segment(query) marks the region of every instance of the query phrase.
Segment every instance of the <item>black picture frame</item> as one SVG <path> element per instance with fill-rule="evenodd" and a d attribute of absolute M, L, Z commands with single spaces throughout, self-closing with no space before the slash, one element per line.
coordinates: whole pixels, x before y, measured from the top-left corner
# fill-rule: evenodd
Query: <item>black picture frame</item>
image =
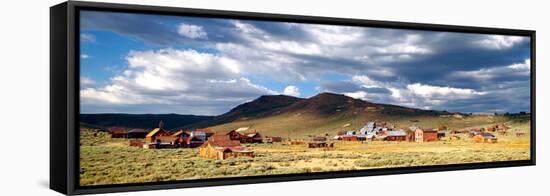
<path fill-rule="evenodd" d="M 306 180 L 351 177 L 414 173 L 490 168 L 536 165 L 535 111 L 535 72 L 535 31 L 528 30 L 478 27 L 431 24 L 383 21 L 356 19 L 259 13 L 166 7 L 90 2 L 69 1 L 50 7 L 50 188 L 67 195 L 164 189 L 242 184 Z M 73 130 L 78 130 L 79 106 L 79 14 L 80 10 L 87 10 L 152 14 L 211 17 L 273 21 L 373 27 L 453 32 L 528 36 L 531 40 L 531 134 L 530 143 L 531 156 L 530 160 L 427 166 L 404 168 L 393 168 L 302 174 L 291 174 L 271 176 L 258 176 L 227 178 L 162 182 L 112 185 L 89 186 L 83 187 L 79 186 L 79 132 Z"/>

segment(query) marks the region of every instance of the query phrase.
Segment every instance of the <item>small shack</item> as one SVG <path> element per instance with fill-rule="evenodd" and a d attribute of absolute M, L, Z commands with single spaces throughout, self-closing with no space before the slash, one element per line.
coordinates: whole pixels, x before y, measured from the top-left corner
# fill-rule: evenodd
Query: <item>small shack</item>
<path fill-rule="evenodd" d="M 236 157 L 243 156 L 254 157 L 254 153 L 253 153 L 252 149 L 245 147 L 241 146 L 240 142 L 237 140 L 229 140 L 228 138 L 221 136 L 212 136 L 211 138 L 199 147 L 199 156 L 206 158 L 212 158 L 222 160 L 226 159 L 230 157 Z"/>
<path fill-rule="evenodd" d="M 148 133 L 148 131 L 144 129 L 133 129 L 129 130 L 127 134 L 127 138 L 132 138 L 136 139 L 145 138 Z"/>
<path fill-rule="evenodd" d="M 431 128 L 426 128 L 420 129 L 419 127 L 415 132 L 415 141 L 418 142 L 424 142 L 437 141 L 438 139 L 438 132 L 435 130 Z"/>
<path fill-rule="evenodd" d="M 119 127 L 110 127 L 112 128 L 108 128 L 111 138 L 126 138 L 128 137 L 127 130 L 123 128 Z"/>
<path fill-rule="evenodd" d="M 406 141 L 407 137 L 407 133 L 406 132 L 402 130 L 397 130 L 399 131 L 388 131 L 386 132 L 386 136 L 385 140 L 388 141 Z"/>
<path fill-rule="evenodd" d="M 344 135 L 340 137 L 339 140 L 346 141 L 359 141 L 358 137 L 355 135 Z"/>
<path fill-rule="evenodd" d="M 481 133 L 473 137 L 472 140 L 475 142 L 482 143 L 480 142 L 487 143 L 497 143 L 497 137 L 494 135 L 490 133 L 484 132 L 485 133 Z"/>
<path fill-rule="evenodd" d="M 256 131 L 252 131 L 254 132 L 244 134 L 244 137 L 241 138 L 241 143 L 261 143 L 263 142 L 263 138 L 262 138 L 261 134 Z"/>

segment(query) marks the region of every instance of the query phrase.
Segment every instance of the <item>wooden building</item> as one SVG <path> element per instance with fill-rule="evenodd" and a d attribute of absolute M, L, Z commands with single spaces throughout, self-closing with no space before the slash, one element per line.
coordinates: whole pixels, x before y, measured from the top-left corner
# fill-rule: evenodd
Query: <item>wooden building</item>
<path fill-rule="evenodd" d="M 145 138 L 148 133 L 148 131 L 144 129 L 133 129 L 129 130 L 127 134 L 127 138 L 135 138 L 133 139 Z"/>
<path fill-rule="evenodd" d="M 399 130 L 397 131 L 387 131 L 386 134 L 385 140 L 388 141 L 406 141 L 407 137 L 407 135 L 405 131 Z"/>
<path fill-rule="evenodd" d="M 111 138 L 126 138 L 128 137 L 127 130 L 123 128 L 119 127 L 110 127 L 112 128 L 108 128 Z"/>
<path fill-rule="evenodd" d="M 497 137 L 494 135 L 490 133 L 485 132 L 477 135 L 472 138 L 473 141 L 476 142 L 481 143 L 479 142 L 488 143 L 497 143 Z"/>
<path fill-rule="evenodd" d="M 147 144 L 148 143 L 162 143 L 161 138 L 165 138 L 165 136 L 169 136 L 173 134 L 172 133 L 164 129 L 164 123 L 161 121 L 160 120 L 159 127 L 154 129 L 147 134 L 145 138 Z"/>
<path fill-rule="evenodd" d="M 415 132 L 415 141 L 418 142 L 422 142 L 437 141 L 438 139 L 438 131 L 430 128 L 426 128 L 422 129 L 418 128 Z"/>
<path fill-rule="evenodd" d="M 254 154 L 251 148 L 244 147 L 240 145 L 240 141 L 236 140 L 231 140 L 222 136 L 212 136 L 209 140 L 202 144 L 199 148 L 199 156 L 206 158 L 212 158 L 222 160 L 232 157 L 247 156 L 254 157 Z"/>
<path fill-rule="evenodd" d="M 261 134 L 254 130 L 254 131 L 247 132 L 243 131 L 232 130 L 225 134 L 231 139 L 229 140 L 234 140 L 239 141 L 242 143 L 262 143 L 263 141 Z"/>
<path fill-rule="evenodd" d="M 359 141 L 358 137 L 354 135 L 341 135 L 343 136 L 339 137 L 339 140 L 346 141 Z"/>

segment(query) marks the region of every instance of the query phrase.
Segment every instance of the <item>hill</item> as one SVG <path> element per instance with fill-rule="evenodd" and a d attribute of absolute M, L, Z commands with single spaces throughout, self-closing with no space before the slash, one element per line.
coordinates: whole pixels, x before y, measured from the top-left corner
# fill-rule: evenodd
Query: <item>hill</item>
<path fill-rule="evenodd" d="M 266 117 L 278 114 L 280 110 L 299 101 L 303 100 L 303 99 L 295 97 L 283 95 L 264 95 L 252 101 L 239 105 L 227 112 L 221 115 L 212 118 L 208 120 L 180 127 L 185 129 L 190 128 L 199 128 L 208 127 L 221 124 L 234 122 L 235 121 L 241 121 L 249 119 L 255 119 L 263 117 Z"/>
<path fill-rule="evenodd" d="M 202 121 L 208 120 L 214 118 L 210 116 L 182 115 L 176 114 L 80 114 L 80 122 L 86 124 L 90 126 L 109 127 L 117 127 L 140 128 L 152 128 L 157 127 L 161 119 L 164 123 L 166 128 L 170 129 L 184 126 Z"/>
<path fill-rule="evenodd" d="M 440 116 L 449 113 L 444 111 L 425 110 L 386 104 L 380 104 L 352 98 L 344 95 L 331 93 L 322 93 L 306 99 L 280 95 L 274 96 L 262 96 L 257 99 L 250 102 L 239 105 L 228 112 L 222 115 L 215 117 L 210 120 L 197 123 L 185 127 L 188 128 L 203 128 L 207 127 L 217 131 L 226 131 L 235 129 L 241 127 L 251 127 L 268 135 L 277 135 L 287 137 L 303 137 L 309 135 L 316 135 L 333 134 L 337 131 L 353 129 L 358 129 L 368 122 L 373 120 L 390 121 L 397 127 L 408 127 L 414 125 L 431 126 L 436 127 L 440 124 L 453 125 L 453 122 L 441 122 Z"/>

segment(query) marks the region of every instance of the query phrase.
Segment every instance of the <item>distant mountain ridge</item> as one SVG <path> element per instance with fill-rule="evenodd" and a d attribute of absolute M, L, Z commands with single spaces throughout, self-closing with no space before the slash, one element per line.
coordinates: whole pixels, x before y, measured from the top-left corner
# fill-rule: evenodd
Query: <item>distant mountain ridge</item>
<path fill-rule="evenodd" d="M 171 129 L 207 120 L 214 118 L 211 116 L 186 115 L 172 114 L 125 114 L 107 113 L 102 114 L 80 114 L 80 122 L 103 127 L 116 127 L 139 128 L 155 128 L 162 119 L 167 129 Z"/>
<path fill-rule="evenodd" d="M 301 98 L 284 95 L 263 95 L 249 102 L 244 103 L 237 106 L 225 113 L 217 116 L 203 116 L 171 114 L 80 114 L 81 122 L 99 126 L 110 127 L 114 126 L 138 128 L 152 128 L 156 126 L 161 119 L 165 122 L 166 128 L 171 129 L 181 128 L 186 129 L 214 127 L 219 125 L 244 124 L 264 123 L 261 119 L 268 119 L 276 117 L 285 118 L 302 115 L 315 116 L 315 121 L 347 121 L 369 118 L 382 118 L 390 116 L 402 116 L 406 117 L 425 116 L 434 116 L 451 113 L 443 111 L 425 110 L 394 105 L 374 103 L 346 96 L 341 94 L 329 93 L 321 93 L 317 95 L 309 98 Z M 301 122 L 306 126 L 309 122 Z"/>
<path fill-rule="evenodd" d="M 185 126 L 184 128 L 199 128 L 215 126 L 220 124 L 257 119 L 280 115 L 289 114 L 299 115 L 300 114 L 311 114 L 319 116 L 319 118 L 349 116 L 356 115 L 360 113 L 368 113 L 374 115 L 428 116 L 433 116 L 449 113 L 443 111 L 425 110 L 387 104 L 379 104 L 357 99 L 340 94 L 330 93 L 325 92 L 306 99 L 283 95 L 264 95 L 254 100 L 237 106 L 226 113 L 212 118 L 206 121 L 196 123 Z"/>

